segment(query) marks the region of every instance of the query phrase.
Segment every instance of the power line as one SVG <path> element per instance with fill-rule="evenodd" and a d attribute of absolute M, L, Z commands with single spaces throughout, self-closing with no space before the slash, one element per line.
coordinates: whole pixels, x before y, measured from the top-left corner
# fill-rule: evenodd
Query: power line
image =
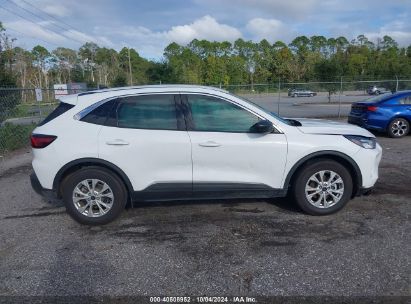
<path fill-rule="evenodd" d="M 40 19 L 40 20 L 47 21 L 41 16 L 21 6 L 13 1 L 9 0 L 5 0 L 12 4 L 24 11 L 27 12 L 32 15 Z M 51 24 L 61 29 L 66 31 L 68 29 L 64 27 L 63 27 L 58 24 L 55 24 L 53 23 Z"/>
<path fill-rule="evenodd" d="M 65 38 L 81 44 L 84 44 L 84 41 L 81 41 L 74 38 L 68 37 L 67 38 L 67 34 L 61 33 L 59 33 L 51 29 L 45 28 L 40 24 L 39 24 L 36 22 L 27 18 L 27 17 L 21 15 L 1 5 L 0 4 L 0 8 L 23 19 L 32 23 L 40 27 L 57 35 L 62 36 Z M 46 19 L 45 21 L 47 21 Z"/>
<path fill-rule="evenodd" d="M 15 32 L 24 36 L 38 40 L 39 40 L 48 44 L 55 45 L 53 46 L 59 47 L 61 46 L 54 43 L 37 37 L 33 36 L 27 34 L 14 29 L 8 28 L 7 27 L 7 31 L 10 31 Z"/>
<path fill-rule="evenodd" d="M 74 27 L 63 21 L 58 19 L 52 15 L 38 8 L 32 4 L 24 0 L 21 0 L 21 1 L 37 10 L 38 11 L 59 22 L 65 25 L 70 29 L 70 28 L 75 30 L 79 32 L 83 32 L 82 31 Z"/>

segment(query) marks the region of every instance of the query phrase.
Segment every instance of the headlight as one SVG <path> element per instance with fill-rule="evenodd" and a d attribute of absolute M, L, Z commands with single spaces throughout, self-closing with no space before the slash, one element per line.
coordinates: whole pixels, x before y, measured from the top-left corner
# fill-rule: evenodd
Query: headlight
<path fill-rule="evenodd" d="M 374 138 L 366 137 L 362 136 L 350 135 L 345 135 L 343 136 L 352 142 L 366 149 L 375 149 L 376 147 L 376 139 Z"/>

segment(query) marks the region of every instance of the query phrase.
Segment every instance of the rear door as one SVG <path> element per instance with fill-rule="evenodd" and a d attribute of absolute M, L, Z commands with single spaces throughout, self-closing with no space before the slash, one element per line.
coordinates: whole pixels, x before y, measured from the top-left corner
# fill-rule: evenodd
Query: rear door
<path fill-rule="evenodd" d="M 231 101 L 214 96 L 198 94 L 186 94 L 181 97 L 187 109 L 187 126 L 192 145 L 193 173 L 193 191 L 209 191 L 228 190 L 240 192 L 244 190 L 271 190 L 281 188 L 287 152 L 287 143 L 285 135 L 281 133 L 262 134 L 250 133 L 250 127 L 262 118 L 239 105 Z"/>
<path fill-rule="evenodd" d="M 182 113 L 178 110 L 180 100 L 179 95 L 167 94 L 152 94 L 148 95 L 138 95 L 119 98 L 116 103 L 105 126 L 103 126 L 99 135 L 99 157 L 116 165 L 126 173 L 130 180 L 135 191 L 146 190 L 157 192 L 169 192 L 186 191 L 191 192 L 192 178 L 191 145 Z"/>
<path fill-rule="evenodd" d="M 409 121 L 411 121 L 411 94 L 404 96 L 401 99 L 400 97 L 399 104 L 401 105 L 401 109 L 402 116 L 408 120 Z M 401 114 L 399 115 L 400 117 L 401 115 Z"/>

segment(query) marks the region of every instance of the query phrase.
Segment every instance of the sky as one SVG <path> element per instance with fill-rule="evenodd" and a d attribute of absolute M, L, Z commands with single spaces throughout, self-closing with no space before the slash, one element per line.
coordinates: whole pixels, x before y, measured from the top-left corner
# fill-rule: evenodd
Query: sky
<path fill-rule="evenodd" d="M 93 41 L 99 45 L 119 50 L 124 47 L 133 47 L 145 58 L 157 60 L 161 59 L 165 47 L 172 42 L 186 44 L 195 38 L 216 41 L 234 41 L 239 38 L 256 41 L 266 39 L 272 43 L 279 40 L 289 43 L 298 35 L 322 35 L 328 38 L 333 37 L 344 36 L 349 40 L 363 34 L 373 41 L 385 35 L 391 36 L 402 46 L 411 45 L 411 0 L 167 0 L 7 0 L 0 0 L 0 19 L 10 36 L 17 38 L 14 45 L 30 49 L 39 43 L 51 50 L 59 46 L 77 49 L 87 41 Z"/>

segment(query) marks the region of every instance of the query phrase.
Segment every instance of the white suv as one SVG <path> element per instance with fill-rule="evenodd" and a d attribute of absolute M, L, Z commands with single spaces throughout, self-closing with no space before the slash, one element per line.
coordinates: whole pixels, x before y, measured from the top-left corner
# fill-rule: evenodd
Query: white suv
<path fill-rule="evenodd" d="M 31 139 L 34 157 L 32 164 L 34 169 L 31 179 L 33 187 L 37 192 L 43 194 L 49 189 L 64 200 L 68 213 L 77 221 L 84 224 L 105 224 L 116 218 L 129 202 L 132 206 L 135 201 L 230 198 L 263 198 L 282 197 L 290 194 L 305 212 L 315 215 L 330 214 L 342 208 L 350 198 L 372 187 L 378 178 L 378 167 L 381 157 L 381 148 L 372 134 L 366 130 L 352 125 L 328 121 L 303 119 L 295 120 L 281 118 L 248 101 L 222 90 L 210 87 L 175 85 L 161 85 L 110 89 L 77 94 L 62 98 L 60 104 L 33 132 Z"/>

